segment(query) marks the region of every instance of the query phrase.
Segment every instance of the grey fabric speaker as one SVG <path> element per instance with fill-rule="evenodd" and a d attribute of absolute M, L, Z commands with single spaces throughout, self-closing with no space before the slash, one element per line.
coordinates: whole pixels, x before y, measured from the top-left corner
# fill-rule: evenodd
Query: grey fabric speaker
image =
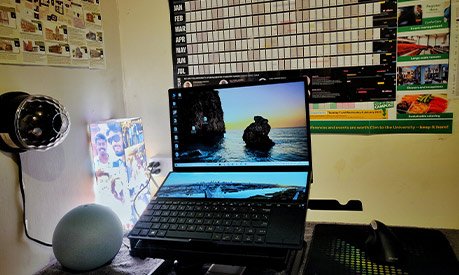
<path fill-rule="evenodd" d="M 63 216 L 57 225 L 54 232 L 52 241 L 53 251 L 57 260 L 66 268 L 77 271 L 85 271 L 94 269 L 103 265 L 111 261 L 117 254 L 122 244 L 123 234 L 123 230 L 121 222 L 117 215 L 108 207 L 96 204 L 87 204 L 76 207 Z"/>

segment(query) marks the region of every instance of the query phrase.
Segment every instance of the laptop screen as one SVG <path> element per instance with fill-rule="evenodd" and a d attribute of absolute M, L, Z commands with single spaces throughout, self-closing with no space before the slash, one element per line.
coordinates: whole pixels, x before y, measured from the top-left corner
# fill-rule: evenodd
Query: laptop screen
<path fill-rule="evenodd" d="M 173 170 L 177 172 L 218 172 L 245 171 L 250 172 L 275 171 L 280 172 L 291 171 L 310 171 L 311 164 L 309 122 L 307 95 L 307 85 L 304 80 L 284 81 L 231 84 L 216 86 L 205 86 L 173 89 L 169 90 L 169 99 L 170 105 Z"/>
<path fill-rule="evenodd" d="M 160 188 L 156 195 L 157 197 L 184 198 L 228 199 L 249 199 L 285 201 L 305 201 L 307 193 L 308 172 L 210 172 L 183 172 L 177 173 L 171 172 Z"/>

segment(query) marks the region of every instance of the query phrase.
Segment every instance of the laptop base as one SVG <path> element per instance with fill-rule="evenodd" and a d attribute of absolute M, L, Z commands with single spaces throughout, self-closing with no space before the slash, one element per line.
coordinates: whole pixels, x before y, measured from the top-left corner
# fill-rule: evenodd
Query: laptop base
<path fill-rule="evenodd" d="M 298 262 L 298 258 L 302 259 L 307 244 L 303 241 L 303 249 L 299 250 L 283 249 L 249 248 L 244 248 L 242 251 L 240 247 L 217 246 L 210 244 L 196 243 L 198 244 L 177 244 L 166 242 L 155 242 L 137 239 L 130 239 L 130 255 L 134 257 L 145 258 L 158 258 L 176 262 L 173 268 L 183 270 L 188 268 L 192 269 L 201 268 L 206 264 L 214 264 L 246 267 L 247 266 L 269 268 L 279 271 L 296 269 L 294 265 Z"/>

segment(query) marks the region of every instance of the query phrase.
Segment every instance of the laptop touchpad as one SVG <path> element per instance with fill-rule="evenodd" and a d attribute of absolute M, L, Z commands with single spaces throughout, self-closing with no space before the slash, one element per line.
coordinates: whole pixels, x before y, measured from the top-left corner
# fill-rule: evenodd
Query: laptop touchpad
<path fill-rule="evenodd" d="M 304 225 L 304 209 L 296 208 L 278 207 L 280 208 L 273 208 L 266 238 L 267 243 L 289 244 L 296 245 L 301 243 L 301 237 L 302 228 Z"/>

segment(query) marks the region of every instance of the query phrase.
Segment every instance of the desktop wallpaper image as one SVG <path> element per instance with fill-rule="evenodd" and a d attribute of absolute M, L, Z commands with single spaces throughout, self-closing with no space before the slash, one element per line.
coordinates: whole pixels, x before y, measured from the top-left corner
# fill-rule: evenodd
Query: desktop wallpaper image
<path fill-rule="evenodd" d="M 298 161 L 308 160 L 307 141 L 307 130 L 304 84 L 303 82 L 295 82 L 256 86 L 224 88 L 213 90 L 191 90 L 182 94 L 182 99 L 177 101 L 176 109 L 178 140 L 175 144 L 177 162 L 249 162 Z"/>
<path fill-rule="evenodd" d="M 308 172 L 284 172 L 262 173 L 258 172 L 236 173 L 227 172 L 219 173 L 194 173 L 171 173 L 160 188 L 156 196 L 161 197 L 190 198 L 247 199 L 264 199 L 287 200 L 301 200 L 305 198 Z"/>

